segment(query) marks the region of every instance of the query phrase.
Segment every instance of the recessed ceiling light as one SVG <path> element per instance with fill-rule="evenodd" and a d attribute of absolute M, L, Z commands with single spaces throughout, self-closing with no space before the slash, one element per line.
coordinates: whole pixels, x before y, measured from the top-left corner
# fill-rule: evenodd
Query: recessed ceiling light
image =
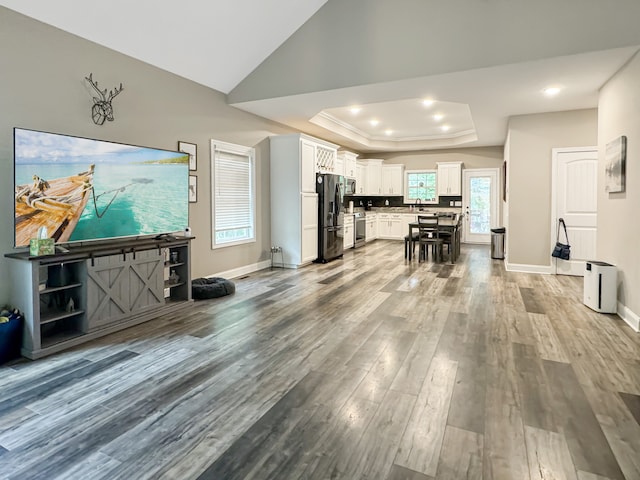
<path fill-rule="evenodd" d="M 444 117 L 444 115 L 442 114 L 437 114 L 433 115 L 434 120 L 439 121 L 441 121 Z"/>
<path fill-rule="evenodd" d="M 424 99 L 422 102 L 424 106 L 429 107 L 433 105 L 434 101 L 435 100 L 429 99 Z"/>
<path fill-rule="evenodd" d="M 561 88 L 559 87 L 548 87 L 544 89 L 543 88 L 543 93 L 547 96 L 554 96 L 558 94 L 561 90 Z"/>
<path fill-rule="evenodd" d="M 450 128 L 450 126 L 448 125 L 443 125 L 439 128 L 441 128 L 441 130 L 445 132 L 449 130 Z"/>
<path fill-rule="evenodd" d="M 393 130 L 389 129 L 386 129 L 388 130 L 385 130 L 385 134 L 388 136 L 393 134 Z"/>
<path fill-rule="evenodd" d="M 360 112 L 362 107 L 354 106 L 350 108 L 350 110 L 352 114 L 356 114 Z"/>
<path fill-rule="evenodd" d="M 379 124 L 379 120 L 375 119 L 371 119 L 373 120 L 370 120 L 370 124 L 375 127 L 376 126 Z"/>

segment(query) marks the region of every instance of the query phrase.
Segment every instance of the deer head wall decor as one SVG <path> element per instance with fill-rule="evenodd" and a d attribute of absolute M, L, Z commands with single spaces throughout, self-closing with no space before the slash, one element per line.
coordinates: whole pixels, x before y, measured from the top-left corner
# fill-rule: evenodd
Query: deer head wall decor
<path fill-rule="evenodd" d="M 119 87 L 109 91 L 109 95 L 107 97 L 107 89 L 101 90 L 98 87 L 98 83 L 92 80 L 92 72 L 89 76 L 85 78 L 99 94 L 99 97 L 93 97 L 94 104 L 92 108 L 92 118 L 95 124 L 100 125 L 104 124 L 105 120 L 112 121 L 114 120 L 112 102 L 113 98 L 123 91 L 123 87 L 121 82 Z"/>

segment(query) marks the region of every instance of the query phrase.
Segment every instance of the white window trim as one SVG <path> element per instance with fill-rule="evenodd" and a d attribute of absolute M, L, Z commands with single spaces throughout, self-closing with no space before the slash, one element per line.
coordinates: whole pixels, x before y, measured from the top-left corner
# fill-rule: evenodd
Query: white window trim
<path fill-rule="evenodd" d="M 409 199 L 409 193 L 408 178 L 409 174 L 430 173 L 435 174 L 435 201 L 421 201 L 421 204 L 426 205 L 434 205 L 439 203 L 437 184 L 437 169 L 421 169 L 417 170 L 405 170 L 404 177 L 404 204 L 416 204 L 415 199 Z"/>
<path fill-rule="evenodd" d="M 211 239 L 211 248 L 216 249 L 234 246 L 256 242 L 256 181 L 255 148 L 220 141 L 212 139 L 210 143 L 210 147 L 211 156 L 210 160 L 211 166 L 211 218 L 212 222 L 211 227 L 212 238 Z M 216 173 L 215 164 L 215 158 L 216 152 L 226 152 L 249 157 L 251 164 L 251 177 L 250 181 L 251 187 L 251 218 L 253 237 L 231 242 L 227 242 L 219 244 L 216 243 L 215 216 L 215 177 Z"/>

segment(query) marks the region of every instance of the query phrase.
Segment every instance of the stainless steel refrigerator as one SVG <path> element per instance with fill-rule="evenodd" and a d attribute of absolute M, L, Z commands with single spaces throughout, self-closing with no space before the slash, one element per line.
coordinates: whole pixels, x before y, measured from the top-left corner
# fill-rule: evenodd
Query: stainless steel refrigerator
<path fill-rule="evenodd" d="M 316 190 L 318 194 L 318 200 L 319 210 L 318 215 L 319 221 L 318 236 L 318 255 L 317 262 L 325 263 L 343 255 L 344 210 L 343 206 L 344 184 L 344 177 L 332 174 L 317 174 L 316 181 Z"/>

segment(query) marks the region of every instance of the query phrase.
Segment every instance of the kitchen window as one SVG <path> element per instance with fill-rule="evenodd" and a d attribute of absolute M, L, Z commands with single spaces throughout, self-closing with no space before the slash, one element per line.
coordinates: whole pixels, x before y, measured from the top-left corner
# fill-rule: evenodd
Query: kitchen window
<path fill-rule="evenodd" d="M 213 220 L 212 248 L 217 248 L 251 242 L 255 242 L 255 149 L 248 147 L 211 140 L 212 204 Z"/>
<path fill-rule="evenodd" d="M 436 170 L 407 170 L 405 173 L 404 203 L 411 204 L 418 203 L 418 198 L 422 204 L 433 204 L 438 202 L 437 197 L 437 187 Z"/>

